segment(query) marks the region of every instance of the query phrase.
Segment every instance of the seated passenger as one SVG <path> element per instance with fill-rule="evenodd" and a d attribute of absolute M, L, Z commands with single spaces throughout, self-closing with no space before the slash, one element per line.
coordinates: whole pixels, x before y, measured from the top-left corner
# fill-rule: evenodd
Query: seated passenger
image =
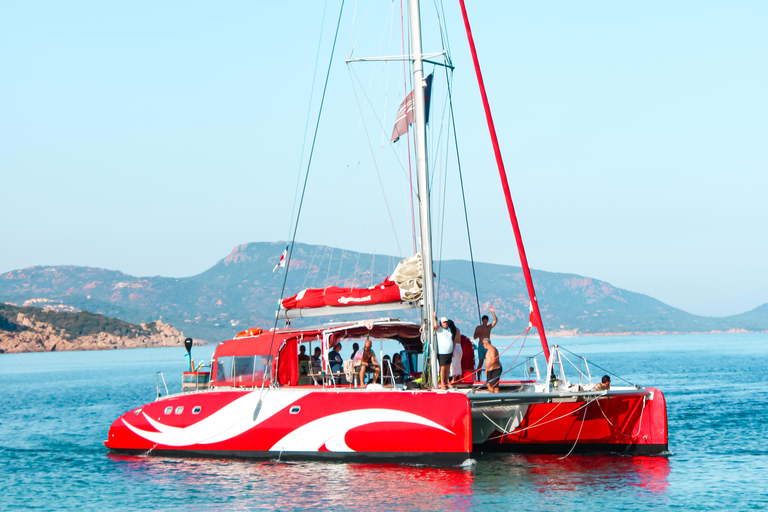
<path fill-rule="evenodd" d="M 299 350 L 300 351 L 298 356 L 299 366 L 299 371 L 300 375 L 305 375 L 308 373 L 311 362 L 311 358 L 306 353 L 306 348 L 304 345 L 300 345 Z M 306 361 L 306 364 L 302 364 L 302 361 Z"/>
<path fill-rule="evenodd" d="M 393 356 L 392 363 L 392 372 L 394 375 L 395 383 L 403 383 L 405 379 L 406 373 L 406 369 L 402 363 L 401 356 L 398 352 Z"/>
<path fill-rule="evenodd" d="M 340 354 L 341 347 L 341 343 L 337 343 L 328 353 L 328 358 L 330 369 L 332 373 L 339 373 L 342 371 L 343 363 L 343 359 Z"/>
<path fill-rule="evenodd" d="M 312 356 L 311 357 L 311 361 L 313 369 L 319 369 L 321 366 L 321 349 L 318 347 L 316 347 Z"/>
<path fill-rule="evenodd" d="M 370 340 L 366 340 L 363 352 L 362 350 L 361 363 L 359 373 L 359 379 L 361 384 L 364 383 L 364 377 L 366 372 L 373 372 L 374 376 L 371 382 L 375 383 L 378 379 L 380 374 L 380 368 L 373 352 L 371 348 L 372 344 Z"/>
<path fill-rule="evenodd" d="M 602 378 L 601 383 L 596 384 L 594 388 L 595 391 L 604 390 L 609 390 L 610 388 L 611 381 L 610 376 L 606 375 L 605 374 Z"/>
<path fill-rule="evenodd" d="M 353 368 L 354 374 L 355 385 L 363 383 L 359 379 L 359 373 L 360 375 L 362 356 L 363 352 L 359 350 L 359 346 L 358 343 L 353 343 L 353 353 L 351 358 L 354 362 Z"/>

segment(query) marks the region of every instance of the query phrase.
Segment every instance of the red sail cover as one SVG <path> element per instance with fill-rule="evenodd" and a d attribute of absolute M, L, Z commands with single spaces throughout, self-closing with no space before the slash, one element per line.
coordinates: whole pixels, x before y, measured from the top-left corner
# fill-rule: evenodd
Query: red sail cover
<path fill-rule="evenodd" d="M 338 307 L 389 303 L 401 301 L 400 289 L 395 282 L 387 278 L 384 282 L 369 288 L 351 288 L 329 287 L 318 289 L 310 289 L 304 290 L 293 296 L 282 300 L 283 309 L 296 309 L 315 308 L 327 306 L 333 306 Z"/>

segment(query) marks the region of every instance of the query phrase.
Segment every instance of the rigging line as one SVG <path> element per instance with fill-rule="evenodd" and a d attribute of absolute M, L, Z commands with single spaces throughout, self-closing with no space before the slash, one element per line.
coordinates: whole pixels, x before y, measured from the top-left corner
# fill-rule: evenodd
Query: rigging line
<path fill-rule="evenodd" d="M 407 146 L 408 172 L 410 195 L 411 218 L 412 236 L 413 252 L 416 253 L 415 211 L 414 213 L 413 194 L 412 167 L 411 161 L 410 140 L 406 133 Z M 403 63 L 403 73 L 405 101 L 406 107 L 405 111 L 406 117 L 406 132 L 408 132 L 407 117 L 407 100 L 408 96 L 407 79 L 406 61 L 404 58 Z M 403 55 L 407 55 L 405 52 L 405 37 L 403 7 L 403 0 L 401 0 L 400 3 L 401 25 L 401 39 L 403 51 Z"/>
<path fill-rule="evenodd" d="M 328 269 L 327 273 L 324 287 L 327 288 L 332 264 L 332 260 L 334 252 L 334 248 L 332 246 L 331 248 L 331 253 L 328 266 Z"/>
<path fill-rule="evenodd" d="M 472 270 L 478 316 L 478 321 L 481 321 L 481 313 L 479 301 L 479 294 L 477 282 L 476 271 L 473 253 L 466 198 L 458 144 L 455 117 L 452 100 L 452 82 L 449 80 L 447 67 L 445 68 L 447 83 L 448 81 L 448 93 L 450 109 L 451 126 L 453 127 L 454 143 L 456 150 L 458 172 L 460 181 L 465 220 Z"/>
<path fill-rule="evenodd" d="M 285 264 L 279 302 L 278 303 L 278 310 L 282 305 L 287 281 L 287 277 L 292 257 L 298 225 L 305 195 L 318 132 L 328 84 L 341 22 L 345 0 L 341 0 L 340 9 L 328 66 L 314 133 L 306 170 L 299 206 L 296 212 L 296 217 L 289 249 Z M 277 314 L 275 317 L 270 344 L 269 352 L 271 355 L 277 329 L 279 319 Z"/>
<path fill-rule="evenodd" d="M 306 283 L 310 273 L 311 273 L 315 257 L 319 248 L 320 247 L 316 245 L 313 254 L 311 262 L 307 270 L 304 281 L 301 288 L 302 290 L 306 288 Z"/>
<path fill-rule="evenodd" d="M 391 54 L 392 44 L 394 29 L 394 2 L 391 2 L 387 25 L 389 28 L 389 35 L 388 54 Z M 384 124 L 386 127 L 387 113 L 387 107 L 389 87 L 389 79 L 390 67 L 391 61 L 386 61 L 386 75 L 385 82 L 386 84 L 384 98 Z M 386 134 L 382 131 L 381 147 L 383 152 L 385 138 Z"/>
<path fill-rule="evenodd" d="M 368 105 L 371 106 L 373 118 L 375 118 L 382 132 L 386 133 L 385 127 L 382 121 L 378 116 L 371 100 L 367 93 L 365 91 L 362 83 L 358 75 L 354 75 L 358 82 L 363 95 Z M 408 178 L 408 174 L 406 172 L 400 157 L 395 148 L 394 144 L 390 140 L 389 144 L 396 161 L 400 165 L 400 169 L 404 176 L 404 177 Z M 411 194 L 416 192 L 411 186 Z"/>
<path fill-rule="evenodd" d="M 307 186 L 309 174 L 310 170 L 316 142 L 329 79 L 341 21 L 345 0 L 341 0 L 341 4 L 331 52 L 329 60 L 323 92 L 317 118 L 315 130 L 308 160 L 306 172 L 300 200 L 293 231 L 293 235 L 286 260 L 285 269 L 283 273 L 283 280 L 281 290 L 279 308 L 284 296 L 288 272 L 295 243 L 295 239 Z M 273 333 L 270 342 L 270 354 L 273 346 L 278 321 L 277 314 L 275 318 Z"/>
<path fill-rule="evenodd" d="M 515 345 L 518 340 L 524 335 L 527 337 L 527 333 L 530 328 L 529 327 L 524 331 L 509 345 L 505 349 L 498 353 L 497 357 L 494 359 L 500 361 L 501 355 L 505 352 L 510 348 Z M 482 372 L 485 362 L 483 361 L 482 365 L 477 370 L 473 371 L 473 375 Z M 508 371 L 509 371 L 515 367 L 511 367 Z M 482 340 L 479 340 L 479 343 L 482 343 Z"/>
<path fill-rule="evenodd" d="M 362 123 L 371 154 L 374 166 L 380 187 L 382 191 L 384 201 L 394 236 L 398 250 L 402 255 L 402 250 L 400 246 L 394 221 L 389 204 L 387 199 L 386 190 L 383 184 L 378 164 L 375 155 L 375 153 L 366 124 Z M 350 73 L 350 77 L 358 106 L 358 108 L 362 110 L 357 92 L 352 75 L 357 79 L 361 86 L 360 80 L 356 72 L 353 71 L 351 67 L 347 67 Z"/>
<path fill-rule="evenodd" d="M 348 160 L 347 167 L 350 167 L 350 164 L 354 157 L 357 140 L 359 136 L 361 126 L 364 122 L 364 114 L 362 111 L 358 121 L 349 158 Z M 378 64 L 379 63 L 375 63 L 369 84 L 368 89 L 372 87 L 373 82 Z M 379 44 L 378 54 L 382 53 L 381 51 L 386 33 L 386 25 Z M 378 94 L 381 84 L 381 78 L 377 90 L 376 96 L 378 99 Z M 373 111 L 373 103 L 369 102 L 369 103 Z M 358 166 L 360 162 L 359 157 L 357 160 Z M 388 72 L 388 68 L 389 62 L 387 62 L 387 74 Z M 347 62 L 348 67 L 352 63 Z"/>
<path fill-rule="evenodd" d="M 564 460 L 565 459 L 572 453 L 576 446 L 580 437 L 581 432 L 585 421 L 587 411 L 587 407 L 584 407 L 584 410 L 581 422 L 579 422 L 579 430 L 575 441 L 572 447 L 568 453 L 564 456 L 560 458 L 560 460 Z"/>
<path fill-rule="evenodd" d="M 637 385 L 624 378 L 600 366 L 593 362 L 590 362 L 591 365 L 600 369 L 610 375 L 624 381 L 631 386 L 635 386 Z M 560 347 L 561 350 L 567 352 L 576 357 L 580 357 L 579 355 L 572 352 L 562 347 Z"/>
<path fill-rule="evenodd" d="M 358 1 L 356 0 L 354 5 L 351 23 L 350 27 L 350 31 L 348 43 L 348 56 L 350 58 L 349 51 L 352 47 L 352 40 L 356 18 L 357 13 Z"/>
<path fill-rule="evenodd" d="M 289 231 L 288 236 L 290 239 L 293 222 L 296 209 L 296 202 L 298 197 L 298 193 L 301 175 L 301 171 L 306 144 L 307 135 L 311 112 L 312 102 L 320 54 L 324 24 L 327 8 L 328 0 L 326 0 L 324 6 L 323 14 L 321 20 L 320 37 L 319 35 L 316 57 L 313 74 L 312 84 L 310 90 L 310 99 L 307 111 L 307 115 L 305 124 L 305 128 L 302 140 L 302 147 L 295 189 L 293 203 L 291 211 L 291 219 L 289 225 Z"/>
<path fill-rule="evenodd" d="M 321 260 L 317 267 L 317 273 L 316 273 L 312 283 L 311 288 L 315 288 L 316 286 L 317 279 L 319 276 L 326 253 L 327 254 L 329 247 L 323 247 L 324 251 Z"/>
<path fill-rule="evenodd" d="M 351 48 L 348 53 L 350 57 L 351 57 L 358 42 L 361 35 L 367 19 L 373 0 L 371 0 L 368 7 L 366 11 L 357 36 L 354 43 L 353 43 Z"/>
<path fill-rule="evenodd" d="M 440 7 L 438 10 L 437 0 L 434 3 L 439 23 L 438 24 L 440 30 L 441 40 L 443 43 L 443 49 L 446 50 L 446 55 L 450 63 L 450 55 L 451 54 L 449 40 L 447 32 L 447 24 L 445 24 L 445 19 L 444 4 L 441 0 L 439 3 Z"/>
<path fill-rule="evenodd" d="M 516 356 L 512 363 L 511 362 L 510 367 L 502 376 L 503 377 L 507 373 L 513 369 L 515 364 L 521 353 L 526 341 L 527 341 L 527 330 L 526 332 L 517 355 Z"/>
<path fill-rule="evenodd" d="M 438 280 L 439 284 L 442 284 L 441 278 L 442 272 L 441 273 L 443 258 L 443 243 L 445 238 L 444 234 L 447 191 L 447 186 L 448 178 L 447 167 L 443 177 L 443 189 L 442 193 L 439 197 L 440 199 L 439 204 L 440 222 L 439 226 L 440 228 L 439 232 L 440 240 L 438 271 Z"/>

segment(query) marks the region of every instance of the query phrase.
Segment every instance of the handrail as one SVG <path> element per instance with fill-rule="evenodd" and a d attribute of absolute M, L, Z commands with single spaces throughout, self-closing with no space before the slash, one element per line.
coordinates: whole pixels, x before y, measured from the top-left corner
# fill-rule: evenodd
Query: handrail
<path fill-rule="evenodd" d="M 165 388 L 166 396 L 170 394 L 169 393 L 166 382 L 165 383 L 164 375 L 162 371 L 158 372 L 156 372 L 156 382 L 157 398 L 161 397 L 159 382 L 162 377 L 163 384 Z"/>

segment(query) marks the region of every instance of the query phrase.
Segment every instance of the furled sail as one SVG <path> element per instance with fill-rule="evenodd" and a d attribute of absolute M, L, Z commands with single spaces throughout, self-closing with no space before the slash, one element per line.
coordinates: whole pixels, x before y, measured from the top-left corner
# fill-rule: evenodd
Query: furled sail
<path fill-rule="evenodd" d="M 422 274 L 423 270 L 421 252 L 414 256 L 406 258 L 399 263 L 392 274 L 381 283 L 367 288 L 344 288 L 333 286 L 316 289 L 305 289 L 293 296 L 283 300 L 281 304 L 283 309 L 293 309 L 316 308 L 330 306 L 335 307 L 354 306 L 418 301 L 422 296 Z"/>

